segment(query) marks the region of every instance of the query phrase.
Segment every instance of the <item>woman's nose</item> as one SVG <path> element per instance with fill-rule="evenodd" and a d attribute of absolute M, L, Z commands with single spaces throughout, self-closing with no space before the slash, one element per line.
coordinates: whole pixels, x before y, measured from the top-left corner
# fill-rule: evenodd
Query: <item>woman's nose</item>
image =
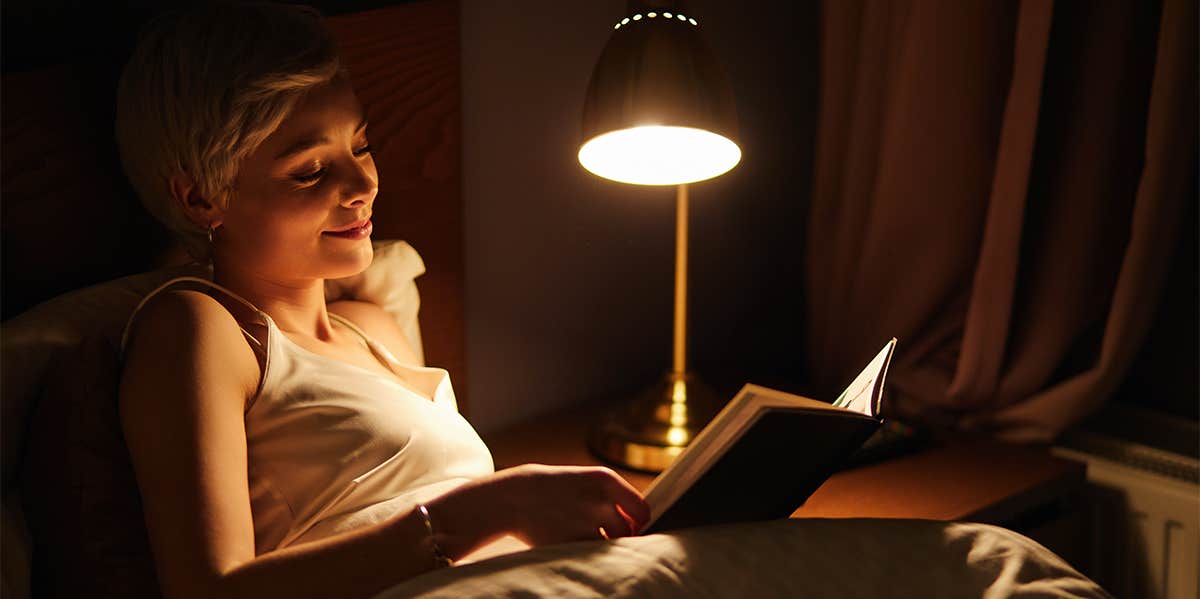
<path fill-rule="evenodd" d="M 340 204 L 344 206 L 349 207 L 372 203 L 378 191 L 377 174 L 372 161 L 367 160 L 365 164 L 356 162 L 343 184 L 341 191 Z"/>

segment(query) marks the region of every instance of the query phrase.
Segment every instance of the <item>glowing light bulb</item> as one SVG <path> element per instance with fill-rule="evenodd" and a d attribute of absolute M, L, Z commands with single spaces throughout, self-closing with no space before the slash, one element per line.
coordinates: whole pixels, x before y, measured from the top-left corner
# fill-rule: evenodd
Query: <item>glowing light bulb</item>
<path fill-rule="evenodd" d="M 663 16 L 668 19 L 672 18 L 673 14 L 669 12 L 665 12 L 664 11 Z"/>
<path fill-rule="evenodd" d="M 655 18 L 657 15 L 657 13 L 651 12 L 646 15 L 650 18 Z"/>
<path fill-rule="evenodd" d="M 630 20 L 629 18 L 624 18 L 621 22 L 622 25 L 628 24 Z"/>
<path fill-rule="evenodd" d="M 677 18 L 682 21 L 686 21 L 686 17 L 683 15 L 679 14 L 678 16 L 677 14 Z"/>
<path fill-rule="evenodd" d="M 621 27 L 621 23 L 618 22 L 614 27 L 614 29 L 619 29 Z"/>
<path fill-rule="evenodd" d="M 636 14 L 633 16 L 633 20 L 636 21 L 641 19 L 644 17 L 640 14 Z"/>
<path fill-rule="evenodd" d="M 718 134 L 695 128 L 669 126 L 640 126 L 603 134 L 589 140 L 579 149 L 578 158 L 584 169 L 603 177 L 626 183 L 649 185 L 673 185 L 705 180 L 727 172 L 740 162 L 741 150 L 734 142 Z"/>
<path fill-rule="evenodd" d="M 698 25 L 697 21 L 693 18 L 689 18 L 688 20 L 693 26 Z"/>

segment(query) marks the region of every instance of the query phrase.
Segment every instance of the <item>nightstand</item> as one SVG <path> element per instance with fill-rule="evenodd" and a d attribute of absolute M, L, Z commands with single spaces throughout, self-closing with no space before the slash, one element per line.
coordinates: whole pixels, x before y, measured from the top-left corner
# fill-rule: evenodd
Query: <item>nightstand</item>
<path fill-rule="evenodd" d="M 935 440 L 927 448 L 879 462 L 836 473 L 793 513 L 792 518 L 815 517 L 840 518 L 860 517 L 925 519 L 980 522 L 999 525 L 1020 532 L 1042 543 L 1074 565 L 1083 554 L 1081 545 L 1086 531 L 1078 505 L 1085 480 L 1085 465 L 1052 455 L 1047 448 L 1013 445 L 982 439 L 955 437 Z M 483 437 L 492 452 L 497 470 L 525 463 L 572 465 L 597 465 L 603 463 L 588 451 L 585 444 L 586 431 L 609 404 L 593 403 L 578 405 L 540 416 Z M 643 491 L 655 476 L 619 468 L 613 468 L 637 488 Z"/>

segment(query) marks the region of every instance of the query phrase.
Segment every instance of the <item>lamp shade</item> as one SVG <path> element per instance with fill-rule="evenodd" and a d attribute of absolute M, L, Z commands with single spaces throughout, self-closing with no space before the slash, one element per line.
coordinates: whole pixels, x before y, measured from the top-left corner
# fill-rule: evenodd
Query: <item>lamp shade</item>
<path fill-rule="evenodd" d="M 582 123 L 582 143 L 578 155 L 581 165 L 594 174 L 621 182 L 651 185 L 676 185 L 713 178 L 735 167 L 742 157 L 737 141 L 736 107 L 727 78 L 700 35 L 701 24 L 681 9 L 657 3 L 630 2 L 628 14 L 619 20 L 592 73 L 585 100 Z"/>

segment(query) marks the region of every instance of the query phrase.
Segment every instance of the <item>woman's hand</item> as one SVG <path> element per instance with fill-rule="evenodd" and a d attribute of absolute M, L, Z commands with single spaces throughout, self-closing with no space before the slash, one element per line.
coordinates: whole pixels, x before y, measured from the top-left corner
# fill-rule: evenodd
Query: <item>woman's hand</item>
<path fill-rule="evenodd" d="M 493 483 L 503 488 L 504 503 L 512 512 L 507 515 L 512 527 L 508 532 L 534 546 L 568 541 L 628 536 L 633 534 L 649 519 L 649 509 L 640 493 L 611 469 L 602 467 L 556 466 L 530 464 L 498 472 Z"/>
<path fill-rule="evenodd" d="M 427 504 L 443 548 L 454 560 L 499 536 L 510 534 L 533 546 L 580 540 L 621 537 L 635 534 L 649 519 L 650 511 L 641 494 L 612 470 L 604 467 L 558 466 L 528 464 L 499 471 L 491 475 L 465 484 Z"/>

